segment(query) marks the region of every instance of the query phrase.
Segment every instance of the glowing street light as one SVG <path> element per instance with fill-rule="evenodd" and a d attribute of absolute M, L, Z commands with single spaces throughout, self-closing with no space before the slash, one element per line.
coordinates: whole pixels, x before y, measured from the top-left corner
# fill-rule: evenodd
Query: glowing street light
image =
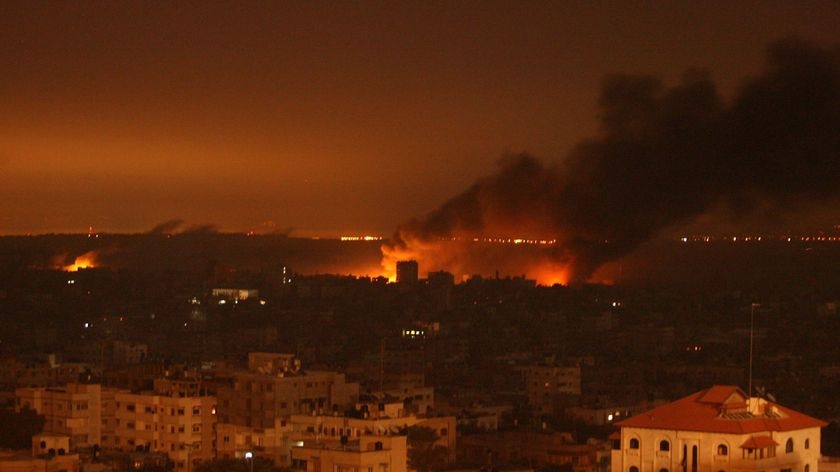
<path fill-rule="evenodd" d="M 249 461 L 249 464 L 250 472 L 253 472 L 253 453 L 250 451 L 249 451 L 244 454 L 245 459 Z"/>

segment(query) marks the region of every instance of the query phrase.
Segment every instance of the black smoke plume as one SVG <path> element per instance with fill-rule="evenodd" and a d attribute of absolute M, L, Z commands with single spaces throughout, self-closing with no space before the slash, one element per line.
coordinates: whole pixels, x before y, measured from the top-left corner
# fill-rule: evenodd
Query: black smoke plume
<path fill-rule="evenodd" d="M 724 101 L 707 74 L 687 71 L 680 84 L 668 87 L 655 77 L 618 75 L 605 79 L 599 103 L 601 128 L 598 135 L 577 145 L 565 159 L 549 166 L 526 154 L 505 158 L 498 173 L 480 180 L 424 218 L 401 226 L 392 242 L 382 247 L 386 260 L 395 254 L 399 257 L 432 257 L 444 268 L 460 256 L 454 253 L 441 257 L 434 242 L 453 237 L 494 236 L 525 236 L 557 238 L 551 258 L 569 269 L 572 280 L 584 281 L 603 263 L 621 257 L 670 226 L 684 223 L 718 205 L 726 205 L 737 215 L 747 215 L 756 203 L 784 209 L 803 200 L 824 199 L 837 196 L 840 174 L 840 53 L 793 38 L 771 44 L 763 74 L 744 83 L 731 101 Z"/>

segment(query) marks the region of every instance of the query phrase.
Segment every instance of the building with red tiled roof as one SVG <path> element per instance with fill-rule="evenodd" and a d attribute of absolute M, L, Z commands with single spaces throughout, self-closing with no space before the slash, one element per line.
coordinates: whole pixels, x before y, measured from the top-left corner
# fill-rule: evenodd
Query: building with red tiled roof
<path fill-rule="evenodd" d="M 714 386 L 619 422 L 620 433 L 613 435 L 612 472 L 817 472 L 820 455 L 820 429 L 827 423 L 761 398 L 750 397 L 736 386 Z"/>

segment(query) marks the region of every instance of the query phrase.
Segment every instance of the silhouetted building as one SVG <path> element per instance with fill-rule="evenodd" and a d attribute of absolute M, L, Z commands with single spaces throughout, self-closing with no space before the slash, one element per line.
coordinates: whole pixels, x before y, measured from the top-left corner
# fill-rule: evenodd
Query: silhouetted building
<path fill-rule="evenodd" d="M 405 261 L 398 261 L 396 264 L 396 281 L 399 283 L 414 283 L 418 282 L 418 263 L 414 260 L 407 260 Z"/>
<path fill-rule="evenodd" d="M 428 272 L 428 280 L 430 299 L 433 309 L 440 311 L 452 309 L 451 296 L 454 283 L 454 275 L 445 271 Z"/>

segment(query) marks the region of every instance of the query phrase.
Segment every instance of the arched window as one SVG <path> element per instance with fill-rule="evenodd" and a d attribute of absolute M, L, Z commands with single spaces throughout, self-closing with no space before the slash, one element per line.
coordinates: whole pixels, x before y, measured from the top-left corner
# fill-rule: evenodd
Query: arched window
<path fill-rule="evenodd" d="M 810 445 L 810 441 L 809 438 L 806 438 L 804 442 L 804 449 L 809 449 Z"/>
<path fill-rule="evenodd" d="M 631 438 L 629 442 L 629 448 L 632 449 L 639 449 L 640 445 L 639 440 L 636 438 Z"/>
<path fill-rule="evenodd" d="M 638 467 L 634 466 L 632 466 L 629 468 L 629 472 L 639 472 L 639 471 Z"/>
<path fill-rule="evenodd" d="M 670 451 L 670 445 L 669 441 L 665 440 L 661 440 L 659 444 L 659 450 L 665 452 Z"/>
<path fill-rule="evenodd" d="M 808 464 L 806 464 L 804 468 L 804 472 L 810 472 L 810 465 Z"/>
<path fill-rule="evenodd" d="M 794 449 L 793 440 L 792 438 L 789 438 L 786 443 L 785 449 L 786 453 L 792 453 Z"/>
<path fill-rule="evenodd" d="M 670 471 L 666 468 L 662 468 L 658 471 L 661 472 L 668 472 Z"/>
<path fill-rule="evenodd" d="M 717 455 L 724 456 L 728 455 L 728 447 L 724 444 L 719 444 L 717 447 Z"/>

